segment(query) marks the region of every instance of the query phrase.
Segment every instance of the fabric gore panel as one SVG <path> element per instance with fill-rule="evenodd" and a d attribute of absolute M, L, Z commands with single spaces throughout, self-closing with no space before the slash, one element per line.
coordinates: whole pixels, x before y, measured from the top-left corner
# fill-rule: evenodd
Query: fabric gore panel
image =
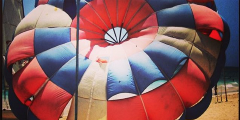
<path fill-rule="evenodd" d="M 201 31 L 202 33 L 206 34 L 215 39 L 221 41 L 221 38 L 218 32 L 217 31 L 221 32 L 222 34 L 224 31 L 224 27 L 223 22 L 220 16 L 216 12 L 209 8 L 201 5 L 191 4 L 190 5 L 193 12 L 194 17 L 196 26 L 196 29 Z M 216 33 L 212 33 L 211 35 L 212 30 L 217 30 Z M 209 14 L 206 14 L 207 13 Z"/>
<path fill-rule="evenodd" d="M 147 113 L 149 120 L 174 120 L 178 118 L 183 112 L 185 108 L 184 107 L 181 101 L 181 98 L 179 98 L 178 94 L 173 87 L 170 82 L 167 82 L 160 87 L 147 93 L 142 95 L 142 99 L 144 103 Z"/>
<path fill-rule="evenodd" d="M 132 34 L 140 31 L 154 26 L 158 26 L 156 15 L 157 14 L 153 14 L 149 16 L 145 18 L 144 18 L 136 23 L 135 25 L 131 27 L 132 28 L 128 31 L 130 35 L 131 34 Z"/>
<path fill-rule="evenodd" d="M 117 94 L 122 93 L 129 93 L 138 94 L 137 90 L 135 86 L 135 82 L 134 82 L 130 66 L 127 59 L 121 59 L 123 60 L 118 60 L 110 63 L 109 66 L 108 76 L 107 81 L 107 97 L 108 99 Z"/>
<path fill-rule="evenodd" d="M 154 41 L 144 50 L 149 56 L 153 61 L 159 68 L 164 75 L 168 80 L 172 78 L 174 73 L 180 64 L 184 59 L 187 59 L 187 56 L 183 53 L 177 49 L 173 47 L 163 43 L 156 41 Z"/>
<path fill-rule="evenodd" d="M 106 66 L 107 66 L 108 63 L 104 63 L 92 62 L 91 63 L 88 68 L 85 72 L 79 84 L 78 89 L 78 93 L 80 97 L 87 98 L 95 99 L 100 100 L 107 100 L 106 96 L 107 92 L 106 88 L 107 80 L 107 74 L 108 70 Z"/>
<path fill-rule="evenodd" d="M 140 96 L 136 96 L 138 97 L 134 97 L 120 100 L 108 101 L 107 102 L 107 119 L 112 120 L 135 120 L 133 119 L 140 120 L 147 120 L 147 118 L 143 105 L 141 101 Z"/>
<path fill-rule="evenodd" d="M 144 19 L 145 19 L 151 15 L 154 11 L 152 9 L 149 5 L 150 4 L 144 3 L 138 11 L 136 11 L 136 12 L 129 22 L 127 27 L 125 28 L 129 29 L 133 29 L 131 28 L 140 22 Z M 150 21 L 152 22 L 153 25 L 154 23 L 154 21 Z"/>
<path fill-rule="evenodd" d="M 30 99 L 29 99 L 30 97 L 35 95 L 38 90 L 44 83 L 48 78 L 41 68 L 36 58 L 34 58 L 31 62 L 19 71 L 13 76 L 13 88 L 15 93 L 18 97 L 20 101 L 24 104 L 29 105 L 29 103 L 31 103 Z M 35 73 L 33 74 L 29 74 L 32 73 L 34 71 Z"/>
<path fill-rule="evenodd" d="M 192 11 L 189 5 L 187 4 L 183 4 L 181 5 L 175 6 L 171 8 L 160 10 L 162 11 L 157 11 L 158 25 L 161 26 L 171 26 L 184 27 L 191 28 L 195 29 L 195 23 Z"/>
<path fill-rule="evenodd" d="M 192 106 L 198 102 L 205 94 L 208 89 L 210 82 L 210 81 L 206 79 L 206 78 L 202 72 L 194 62 L 190 59 L 187 62 L 175 77 L 172 79 L 170 81 L 176 90 L 179 94 L 183 102 L 185 107 L 188 108 Z M 197 93 L 199 94 L 196 94 Z M 192 97 L 189 97 L 190 96 Z"/>
<path fill-rule="evenodd" d="M 79 84 L 80 81 L 83 75 L 88 67 L 90 63 L 90 60 L 80 55 L 79 57 L 79 61 L 78 76 L 77 83 L 76 82 L 76 57 L 72 59 L 63 65 L 56 73 L 51 79 L 53 83 L 54 83 L 66 91 L 70 94 L 73 95 L 75 92 L 77 88 L 76 89 L 76 84 Z"/>
<path fill-rule="evenodd" d="M 14 40 L 11 44 L 9 48 L 9 50 L 7 56 L 7 62 L 8 66 L 18 61 L 19 60 L 21 60 L 25 58 L 32 57 L 34 56 L 34 30 L 30 30 L 30 31 L 25 32 L 16 36 Z"/>
<path fill-rule="evenodd" d="M 38 5 L 45 4 L 47 4 L 49 0 L 38 0 Z"/>
<path fill-rule="evenodd" d="M 151 6 L 154 10 L 155 11 L 157 11 L 173 7 L 178 5 L 185 4 L 188 2 L 185 0 L 147 0 L 147 1 Z"/>
<path fill-rule="evenodd" d="M 147 54 L 143 52 L 139 52 L 139 53 L 133 55 L 128 58 L 129 60 L 129 61 L 133 75 L 134 75 L 134 80 L 136 81 L 138 88 L 141 94 L 151 83 L 152 83 L 157 80 L 162 80 L 166 79 L 164 77 L 158 68 L 154 63 L 148 56 Z"/>
<path fill-rule="evenodd" d="M 51 78 L 64 64 L 75 56 L 75 50 L 72 44 L 70 42 L 65 44 L 64 44 L 43 52 L 42 53 L 37 55 L 37 59 L 40 65 L 49 78 Z"/>
<path fill-rule="evenodd" d="M 40 29 L 36 29 L 35 32 L 34 39 L 34 43 L 35 53 L 36 55 L 42 52 L 57 46 L 65 43 L 70 42 L 70 28 L 44 28 Z"/>
<path fill-rule="evenodd" d="M 67 92 L 56 85 L 50 81 L 46 84 L 46 85 L 38 94 L 34 99 L 30 107 L 30 110 L 41 120 L 55 120 L 59 119 L 60 115 L 70 99 L 72 98 L 72 95 Z"/>

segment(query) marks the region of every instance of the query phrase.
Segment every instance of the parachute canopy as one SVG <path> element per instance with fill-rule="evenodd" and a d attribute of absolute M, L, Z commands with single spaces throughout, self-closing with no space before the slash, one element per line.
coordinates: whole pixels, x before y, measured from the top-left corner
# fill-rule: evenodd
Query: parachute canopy
<path fill-rule="evenodd" d="M 119 120 L 143 120 L 147 119 L 154 120 L 193 119 L 199 117 L 207 108 L 211 100 L 211 89 L 217 81 L 220 74 L 225 51 L 228 40 L 225 36 L 228 32 L 228 26 L 217 13 L 215 10 L 215 5 L 213 0 L 104 0 L 90 0 L 80 1 L 80 5 L 76 6 L 76 0 L 39 0 L 33 10 L 25 16 L 16 28 L 14 40 L 10 46 L 7 55 L 7 68 L 9 69 L 17 62 L 21 60 L 26 60 L 27 62 L 21 69 L 8 79 L 10 86 L 10 104 L 13 112 L 20 119 L 29 119 L 54 120 L 66 116 L 67 119 L 73 119 L 75 114 L 77 114 L 79 119 L 89 119 L 94 120 L 98 119 Z M 79 33 L 79 69 L 78 73 L 75 72 L 76 66 L 76 56 L 77 32 Z M 77 89 L 78 91 L 78 101 L 74 101 L 73 97 Z M 77 31 L 77 19 L 79 19 L 80 23 L 80 30 Z M 74 112 L 74 107 L 78 107 L 79 114 Z M 79 7 L 79 18 L 77 18 L 76 12 Z M 75 77 L 77 73 L 79 78 L 76 83 Z M 78 102 L 78 106 L 75 106 L 75 102 Z M 78 83 L 78 90 L 76 87 Z"/>

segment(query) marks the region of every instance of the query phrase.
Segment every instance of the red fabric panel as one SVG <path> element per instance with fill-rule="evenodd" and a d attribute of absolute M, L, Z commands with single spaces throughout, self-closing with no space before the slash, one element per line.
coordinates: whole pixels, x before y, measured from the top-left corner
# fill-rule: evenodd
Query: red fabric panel
<path fill-rule="evenodd" d="M 107 102 L 107 120 L 147 120 L 143 105 L 139 96 L 135 97 L 120 100 L 108 101 Z"/>
<path fill-rule="evenodd" d="M 38 5 L 45 4 L 47 4 L 49 0 L 39 0 L 38 3 Z"/>
<path fill-rule="evenodd" d="M 80 8 L 80 16 L 81 16 L 88 20 L 89 21 L 90 21 L 94 24 L 103 29 L 106 31 L 108 30 L 108 26 L 104 23 L 105 22 L 101 20 L 99 16 L 90 5 L 86 4 L 81 10 Z M 75 22 L 77 22 L 77 20 L 72 21 Z M 77 17 L 73 18 L 76 19 L 76 18 Z M 75 24 L 77 23 L 72 23 Z M 102 9 L 104 9 L 103 7 Z"/>
<path fill-rule="evenodd" d="M 80 29 L 79 34 L 79 38 L 81 39 L 80 42 L 84 42 L 85 43 L 88 42 L 90 48 L 90 46 L 92 46 L 96 45 L 104 47 L 108 45 L 107 41 L 106 43 L 105 40 L 102 38 L 104 37 L 98 34 L 95 34 L 87 32 L 81 31 Z M 76 31 L 78 31 L 74 28 L 71 28 L 71 41 L 76 41 Z M 88 39 L 92 39 L 93 40 L 88 40 Z M 85 42 L 83 41 L 87 41 Z"/>
<path fill-rule="evenodd" d="M 88 31 L 79 30 L 79 39 L 90 39 L 103 40 L 104 42 L 103 38 L 104 40 L 104 36 L 101 34 L 96 33 Z M 71 32 L 71 40 L 76 40 L 76 29 L 73 29 L 72 27 Z"/>
<path fill-rule="evenodd" d="M 148 3 L 147 3 L 145 4 L 144 5 L 138 12 L 135 13 L 137 13 L 135 17 L 134 15 L 134 17 L 130 22 L 129 20 L 130 23 L 127 27 L 127 29 L 130 29 L 137 24 L 141 22 L 141 20 L 145 19 L 151 15 L 151 14 L 155 12 L 153 10 Z M 153 20 L 155 21 L 150 21 L 153 22 L 154 25 L 158 26 L 157 21 L 157 19 Z"/>
<path fill-rule="evenodd" d="M 39 93 L 33 101 L 32 105 L 30 107 L 31 111 L 41 120 L 58 120 L 61 114 L 68 102 L 72 97 L 72 95 L 67 92 L 50 81 L 46 84 L 46 85 Z"/>
<path fill-rule="evenodd" d="M 31 57 L 34 56 L 34 30 L 29 30 L 29 31 L 22 33 L 16 36 L 11 44 L 9 48 L 7 59 L 7 66 L 8 66 L 16 62 L 25 58 Z"/>
<path fill-rule="evenodd" d="M 155 26 L 159 26 L 158 25 L 156 14 L 153 14 L 146 19 L 140 22 L 135 26 L 132 28 L 131 29 L 129 32 L 129 34 L 131 34 L 147 28 Z"/>
<path fill-rule="evenodd" d="M 103 38 L 103 35 L 94 33 L 89 31 L 84 31 L 80 30 L 79 33 L 79 39 L 96 39 L 103 40 L 104 36 Z"/>
<path fill-rule="evenodd" d="M 222 38 L 221 37 L 218 31 L 214 30 L 212 30 L 209 36 L 210 37 L 217 40 L 221 41 Z"/>
<path fill-rule="evenodd" d="M 158 29 L 158 26 L 154 26 L 156 27 L 150 27 L 146 29 L 144 29 L 138 32 L 132 33 L 130 34 L 128 38 L 130 39 L 133 38 L 147 38 L 154 39 L 156 37 Z"/>
<path fill-rule="evenodd" d="M 100 34 L 104 34 L 104 31 L 103 33 L 102 28 L 100 28 L 95 25 L 91 22 L 84 18 L 80 17 L 79 21 L 80 19 L 80 26 L 79 26 L 81 30 L 83 30 L 92 31 Z M 77 17 L 74 18 L 76 19 L 73 19 L 71 26 L 72 27 L 77 28 L 77 18 L 76 20 Z"/>
<path fill-rule="evenodd" d="M 184 107 L 180 99 L 172 85 L 168 82 L 164 84 L 156 89 L 151 91 L 147 93 L 142 95 L 142 98 L 144 102 L 149 119 L 150 120 L 175 120 L 183 113 L 184 109 Z"/>
<path fill-rule="evenodd" d="M 187 108 L 191 107 L 193 105 L 199 101 L 205 94 L 209 86 L 210 82 L 207 80 L 202 72 L 197 66 L 190 58 L 183 67 L 177 74 L 174 78 L 169 81 L 172 83 L 176 90 L 179 94 L 182 99 L 185 106 Z"/>
<path fill-rule="evenodd" d="M 47 79 L 47 77 L 40 66 L 36 58 L 34 58 L 30 63 L 20 70 L 15 74 L 14 73 L 13 80 L 13 88 L 17 96 L 22 103 L 27 103 L 25 104 L 29 105 L 29 101 L 31 103 L 28 99 L 37 92 L 37 91 L 43 84 Z M 34 74 L 32 73 L 34 70 Z"/>
<path fill-rule="evenodd" d="M 102 1 L 104 0 L 94 0 L 90 2 L 90 6 L 91 4 L 92 6 L 98 14 L 109 28 L 112 28 L 110 20 L 107 13 L 106 9 L 105 5 L 106 6 L 104 2 Z M 110 0 L 113 1 L 115 0 Z"/>
<path fill-rule="evenodd" d="M 110 18 L 114 27 L 119 26 L 118 24 L 117 26 L 117 0 L 104 0 L 108 11 L 109 12 Z M 102 6 L 102 9 L 104 9 L 104 6 Z"/>
<path fill-rule="evenodd" d="M 126 14 L 129 4 L 129 2 L 132 0 L 118 0 L 118 11 L 117 9 L 118 15 L 118 26 L 120 27 L 123 22 L 124 22 L 124 18 Z"/>
<path fill-rule="evenodd" d="M 137 2 L 133 0 L 132 0 L 130 4 L 130 7 L 127 13 L 127 15 L 123 26 L 124 26 L 125 29 L 129 23 L 127 22 L 131 22 L 130 21 L 134 15 L 136 12 L 137 14 L 138 9 L 147 2 L 144 0 L 138 0 Z"/>
<path fill-rule="evenodd" d="M 205 3 L 215 1 L 213 0 L 188 0 L 188 2 L 199 3 Z"/>
<path fill-rule="evenodd" d="M 214 11 L 207 7 L 201 5 L 191 4 L 190 5 L 193 12 L 194 17 L 197 30 L 204 31 L 211 30 L 215 30 L 219 31 L 223 33 L 224 29 L 223 21 L 222 20 L 220 16 Z"/>

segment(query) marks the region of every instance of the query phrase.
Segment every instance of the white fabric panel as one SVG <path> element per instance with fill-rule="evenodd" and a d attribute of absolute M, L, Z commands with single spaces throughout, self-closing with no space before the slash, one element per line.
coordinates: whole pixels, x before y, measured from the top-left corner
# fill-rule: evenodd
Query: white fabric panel
<path fill-rule="evenodd" d="M 15 32 L 15 36 L 21 33 L 32 29 L 39 28 L 57 27 L 69 27 L 71 24 L 72 20 L 67 13 L 66 13 L 62 10 L 56 7 L 46 4 L 44 5 L 40 5 L 37 7 L 32 11 L 21 21 L 17 27 Z"/>
<path fill-rule="evenodd" d="M 99 100 L 89 99 L 79 97 L 78 100 L 78 115 L 77 119 L 80 120 L 106 120 L 107 118 L 107 101 L 103 100 Z M 68 120 L 74 120 L 75 114 L 75 99 L 74 96 L 72 102 L 67 119 Z"/>
<path fill-rule="evenodd" d="M 104 63 L 92 62 L 86 71 L 82 78 L 78 87 L 78 92 L 80 97 L 86 98 L 90 98 L 102 100 L 106 100 L 106 93 L 107 75 L 107 63 Z"/>

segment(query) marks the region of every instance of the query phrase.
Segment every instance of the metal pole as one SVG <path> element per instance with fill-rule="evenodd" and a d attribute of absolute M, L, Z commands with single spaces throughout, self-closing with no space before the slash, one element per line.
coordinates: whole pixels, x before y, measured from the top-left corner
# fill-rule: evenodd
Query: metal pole
<path fill-rule="evenodd" d="M 79 1 L 81 0 L 77 0 L 77 13 L 76 11 L 77 15 L 77 24 L 76 39 L 76 85 L 75 100 L 75 120 L 77 120 L 78 112 L 78 75 L 79 61 L 79 54 L 78 56 L 79 52 L 79 15 L 80 17 L 79 12 Z"/>
<path fill-rule="evenodd" d="M 226 103 L 228 101 L 227 96 L 226 84 L 225 77 L 225 72 L 223 68 L 223 75 L 224 79 L 223 77 L 224 81 L 225 91 L 226 99 Z"/>
<path fill-rule="evenodd" d="M 217 102 L 216 103 L 218 102 L 218 98 L 217 89 L 217 83 L 214 88 L 215 92 L 215 97 L 217 98 Z"/>
<path fill-rule="evenodd" d="M 221 87 L 221 103 L 222 101 L 222 85 Z"/>

